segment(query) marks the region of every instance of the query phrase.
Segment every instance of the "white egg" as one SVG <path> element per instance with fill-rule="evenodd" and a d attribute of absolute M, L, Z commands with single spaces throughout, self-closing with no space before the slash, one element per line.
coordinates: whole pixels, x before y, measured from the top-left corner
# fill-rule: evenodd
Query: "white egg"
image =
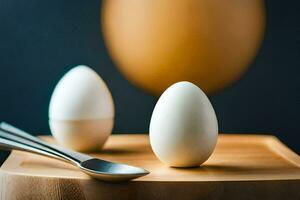
<path fill-rule="evenodd" d="M 150 140 L 151 146 L 156 156 L 164 163 L 170 166 L 177 167 L 189 167 L 198 166 L 207 160 L 213 152 L 217 141 L 218 133 L 218 124 L 215 112 L 208 98 L 200 88 L 189 82 L 184 81 L 172 85 L 161 95 L 154 109 L 150 124 Z"/>
<path fill-rule="evenodd" d="M 111 94 L 106 85 L 99 75 L 92 69 L 86 66 L 77 66 L 64 75 L 57 85 L 51 97 L 49 108 L 49 123 L 52 134 L 58 142 L 64 146 L 80 151 L 88 151 L 101 148 L 111 133 L 114 121 L 114 106 Z"/>

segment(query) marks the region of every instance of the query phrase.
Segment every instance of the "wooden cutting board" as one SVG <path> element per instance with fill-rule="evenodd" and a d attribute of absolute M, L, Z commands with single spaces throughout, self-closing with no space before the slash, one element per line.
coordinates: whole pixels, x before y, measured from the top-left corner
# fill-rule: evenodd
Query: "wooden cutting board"
<path fill-rule="evenodd" d="M 25 152 L 13 151 L 0 169 L 0 185 L 1 199 L 130 199 L 237 199 L 300 199 L 300 157 L 284 146 L 276 137 L 263 135 L 219 135 L 217 146 L 212 156 L 201 167 L 181 169 L 167 167 L 156 158 L 151 150 L 147 135 L 111 135 L 103 151 L 92 155 L 100 158 L 139 166 L 149 170 L 151 174 L 129 182 L 113 183 L 102 182 L 91 178 L 70 165 L 60 161 Z M 45 140 L 51 141 L 51 137 L 44 137 Z"/>

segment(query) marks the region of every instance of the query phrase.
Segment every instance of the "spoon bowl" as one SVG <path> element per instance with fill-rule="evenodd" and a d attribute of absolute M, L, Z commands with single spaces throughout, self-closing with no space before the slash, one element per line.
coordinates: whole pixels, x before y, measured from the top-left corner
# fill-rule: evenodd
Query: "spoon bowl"
<path fill-rule="evenodd" d="M 148 174 L 150 173 L 146 170 L 141 168 L 128 165 L 124 164 L 114 163 L 107 161 L 95 158 L 81 162 L 79 167 L 82 171 L 91 176 L 98 179 L 110 181 L 123 181 L 125 180 L 137 178 Z"/>

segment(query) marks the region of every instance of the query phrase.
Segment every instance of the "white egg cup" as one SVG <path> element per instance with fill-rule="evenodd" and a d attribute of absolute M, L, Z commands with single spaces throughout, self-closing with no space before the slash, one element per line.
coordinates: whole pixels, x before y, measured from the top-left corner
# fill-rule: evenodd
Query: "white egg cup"
<path fill-rule="evenodd" d="M 54 137 L 58 143 L 68 148 L 83 152 L 100 150 L 103 146 L 112 132 L 113 124 L 114 119 L 110 118 L 108 119 L 81 120 L 61 120 L 49 119 L 49 123 L 51 131 Z"/>

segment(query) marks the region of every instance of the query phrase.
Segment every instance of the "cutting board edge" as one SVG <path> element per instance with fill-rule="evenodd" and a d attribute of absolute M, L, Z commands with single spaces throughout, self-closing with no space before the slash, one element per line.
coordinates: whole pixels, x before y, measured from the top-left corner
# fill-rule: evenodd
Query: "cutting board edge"
<path fill-rule="evenodd" d="M 231 183 L 240 182 L 262 182 L 283 181 L 296 181 L 300 183 L 300 173 L 299 175 L 291 177 L 279 178 L 273 178 L 275 177 L 270 178 L 258 179 L 260 178 L 235 179 L 231 179 L 231 180 L 227 179 L 213 180 L 191 180 L 187 181 L 179 180 L 169 180 L 171 181 L 165 180 L 153 180 L 135 179 L 130 181 L 130 182 L 143 183 L 147 182 L 148 183 L 200 183 L 212 183 L 233 182 Z M 4 176 L 9 177 L 18 178 L 22 179 L 23 178 L 33 178 L 49 180 L 50 179 L 54 179 L 63 181 L 64 180 L 87 181 L 93 181 L 100 182 L 97 180 L 92 178 L 86 177 L 87 178 L 81 177 L 70 177 L 52 176 L 32 175 L 25 174 L 18 172 L 11 172 L 6 170 L 0 169 L 0 177 Z"/>
<path fill-rule="evenodd" d="M 268 145 L 270 149 L 278 154 L 282 157 L 289 161 L 298 167 L 300 167 L 300 156 L 286 145 L 277 137 L 275 136 L 271 136 L 274 138 L 266 140 L 266 144 Z"/>

